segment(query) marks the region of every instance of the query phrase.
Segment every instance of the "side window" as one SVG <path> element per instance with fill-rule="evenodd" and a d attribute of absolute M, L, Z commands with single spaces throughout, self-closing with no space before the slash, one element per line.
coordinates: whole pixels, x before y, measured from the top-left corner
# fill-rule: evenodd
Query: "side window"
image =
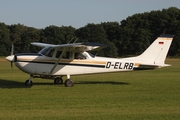
<path fill-rule="evenodd" d="M 63 51 L 57 51 L 56 56 L 56 58 L 59 58 L 62 52 Z"/>
<path fill-rule="evenodd" d="M 64 54 L 62 58 L 65 59 L 70 59 L 72 54 L 70 53 L 72 52 L 68 52 L 64 53 Z M 56 56 L 56 58 L 59 58 L 62 53 L 62 51 L 57 51 Z"/>
<path fill-rule="evenodd" d="M 67 59 L 71 58 L 70 57 L 70 52 L 66 52 L 63 56 L 62 58 Z"/>

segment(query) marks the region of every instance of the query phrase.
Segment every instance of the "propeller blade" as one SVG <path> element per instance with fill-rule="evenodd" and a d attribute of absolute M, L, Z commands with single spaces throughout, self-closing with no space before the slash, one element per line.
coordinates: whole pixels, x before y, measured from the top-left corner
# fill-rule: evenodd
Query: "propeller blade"
<path fill-rule="evenodd" d="M 14 53 L 14 44 L 12 42 L 11 54 L 12 56 Z"/>
<path fill-rule="evenodd" d="M 13 55 L 14 53 L 14 44 L 12 42 L 11 54 L 8 56 L 6 58 L 7 61 L 12 62 L 10 63 L 11 67 L 11 72 L 12 74 L 13 64 L 13 63 L 15 59 L 15 55 Z"/>

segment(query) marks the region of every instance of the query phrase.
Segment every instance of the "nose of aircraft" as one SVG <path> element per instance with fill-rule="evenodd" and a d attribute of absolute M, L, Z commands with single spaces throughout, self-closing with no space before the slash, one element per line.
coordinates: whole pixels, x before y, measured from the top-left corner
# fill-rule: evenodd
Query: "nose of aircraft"
<path fill-rule="evenodd" d="M 14 55 L 9 55 L 11 56 L 7 56 L 6 59 L 7 61 L 12 62 L 14 61 Z"/>

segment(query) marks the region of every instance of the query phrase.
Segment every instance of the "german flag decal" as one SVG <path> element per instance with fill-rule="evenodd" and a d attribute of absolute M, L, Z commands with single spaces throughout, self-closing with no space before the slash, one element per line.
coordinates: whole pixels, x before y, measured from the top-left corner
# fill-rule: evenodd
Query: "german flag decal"
<path fill-rule="evenodd" d="M 159 42 L 159 44 L 163 45 L 165 43 L 163 42 Z"/>

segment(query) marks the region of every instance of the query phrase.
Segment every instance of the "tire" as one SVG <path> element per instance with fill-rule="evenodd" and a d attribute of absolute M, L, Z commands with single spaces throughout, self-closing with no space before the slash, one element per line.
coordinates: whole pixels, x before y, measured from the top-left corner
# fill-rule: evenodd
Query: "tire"
<path fill-rule="evenodd" d="M 25 83 L 26 86 L 32 86 L 32 81 L 30 80 L 26 80 Z"/>
<path fill-rule="evenodd" d="M 54 84 L 63 84 L 63 79 L 61 78 L 55 78 L 54 80 Z"/>
<path fill-rule="evenodd" d="M 65 87 L 73 87 L 74 86 L 74 82 L 72 80 L 68 79 L 65 81 Z"/>

